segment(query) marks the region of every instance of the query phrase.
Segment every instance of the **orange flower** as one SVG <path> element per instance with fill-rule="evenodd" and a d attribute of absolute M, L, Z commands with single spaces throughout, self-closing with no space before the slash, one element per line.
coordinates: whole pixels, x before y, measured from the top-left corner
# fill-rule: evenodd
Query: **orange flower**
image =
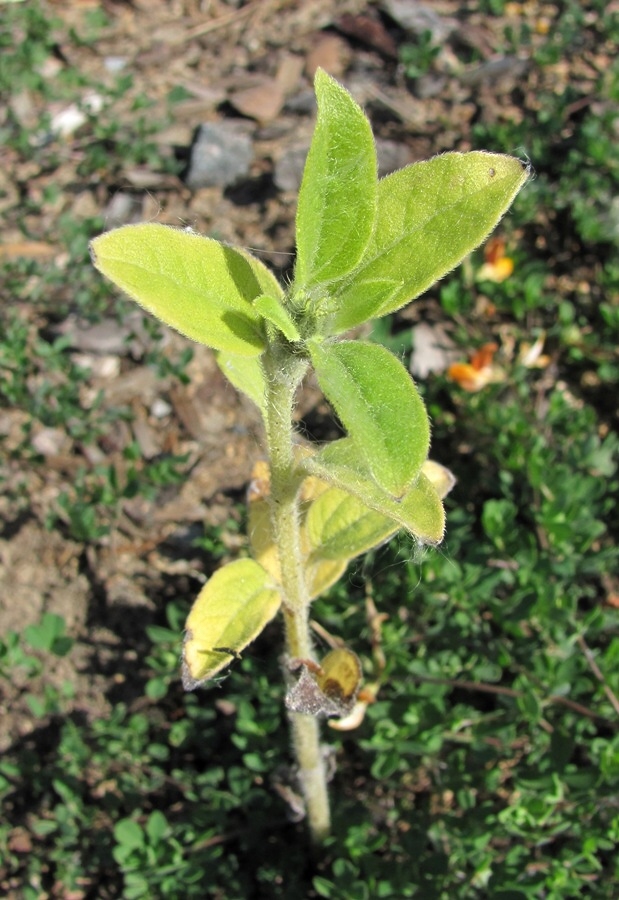
<path fill-rule="evenodd" d="M 501 380 L 501 371 L 493 363 L 493 358 L 499 346 L 495 343 L 486 343 L 470 357 L 470 363 L 455 363 L 450 366 L 447 373 L 448 377 L 465 390 L 472 392 L 479 391 L 489 383 Z"/>
<path fill-rule="evenodd" d="M 500 283 L 509 277 L 512 273 L 514 268 L 514 264 L 513 260 L 505 255 L 505 239 L 501 237 L 497 237 L 489 239 L 484 248 L 484 263 L 478 271 L 476 276 L 477 280 L 485 280 Z"/>

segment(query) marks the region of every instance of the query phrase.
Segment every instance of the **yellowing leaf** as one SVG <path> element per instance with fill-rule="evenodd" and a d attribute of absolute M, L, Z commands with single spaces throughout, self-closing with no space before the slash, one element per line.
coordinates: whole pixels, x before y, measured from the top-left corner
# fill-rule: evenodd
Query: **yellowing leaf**
<path fill-rule="evenodd" d="M 292 667 L 302 667 L 299 679 L 289 690 L 285 699 L 285 704 L 289 710 L 311 716 L 345 716 L 353 710 L 362 679 L 361 663 L 355 653 L 347 648 L 338 648 L 328 653 L 319 666 L 312 660 L 295 660 Z"/>
<path fill-rule="evenodd" d="M 321 494 L 309 508 L 305 527 L 312 546 L 310 560 L 335 559 L 348 561 L 364 552 L 385 542 L 402 527 L 400 522 L 371 508 L 357 495 L 336 487 L 330 487 Z M 447 468 L 432 460 L 425 460 L 421 472 L 428 480 L 440 499 L 447 495 L 455 483 L 455 478 Z M 436 501 L 432 500 L 431 508 L 436 509 Z"/>
<path fill-rule="evenodd" d="M 269 500 L 264 497 L 256 497 L 252 499 L 251 494 L 248 509 L 248 533 L 253 557 L 269 574 L 275 582 L 281 583 L 281 573 L 277 549 L 274 541 L 271 520 Z"/>
<path fill-rule="evenodd" d="M 307 517 L 307 531 L 313 550 L 312 555 L 314 559 L 331 559 L 348 560 L 384 542 L 400 528 L 399 524 L 370 508 L 357 497 L 340 488 L 330 487 L 310 507 Z"/>
<path fill-rule="evenodd" d="M 346 705 L 351 705 L 358 693 L 362 678 L 361 664 L 358 657 L 352 650 L 343 647 L 332 650 L 321 662 L 320 669 L 316 678 L 318 685 L 325 695 L 332 699 L 336 699 Z"/>
<path fill-rule="evenodd" d="M 241 651 L 258 636 L 280 607 L 281 597 L 265 569 L 253 560 L 243 559 L 228 564 L 214 574 L 200 592 L 188 616 L 183 651 L 182 679 L 185 690 L 193 690 L 222 670 Z"/>
<path fill-rule="evenodd" d="M 308 588 L 310 599 L 314 599 L 322 594 L 330 587 L 338 581 L 346 570 L 349 559 L 341 560 L 327 560 L 321 559 L 315 562 L 310 559 L 306 564 L 307 578 Z"/>
<path fill-rule="evenodd" d="M 436 491 L 441 500 L 452 490 L 456 483 L 456 479 L 452 472 L 444 466 L 433 460 L 428 459 L 424 463 L 421 471 L 430 482 Z"/>
<path fill-rule="evenodd" d="M 270 476 L 268 462 L 260 460 L 255 464 L 248 493 L 248 532 L 253 558 L 262 565 L 276 583 L 281 584 L 281 573 L 278 555 L 273 535 L 268 497 L 270 488 Z M 328 485 L 316 478 L 309 476 L 304 479 L 300 489 L 301 544 L 305 557 L 305 576 L 310 599 L 320 595 L 339 579 L 345 570 L 348 559 L 310 559 L 311 543 L 307 533 L 306 518 L 313 505 L 315 499 L 328 489 Z M 303 451 L 299 456 L 305 456 Z"/>

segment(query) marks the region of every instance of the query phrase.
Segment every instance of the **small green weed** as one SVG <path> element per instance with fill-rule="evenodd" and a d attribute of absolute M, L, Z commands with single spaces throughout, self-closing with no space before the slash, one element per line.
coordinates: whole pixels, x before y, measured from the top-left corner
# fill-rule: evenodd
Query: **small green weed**
<path fill-rule="evenodd" d="M 68 655 L 75 641 L 66 634 L 66 625 L 64 619 L 57 614 L 45 613 L 38 623 L 26 627 L 22 634 L 9 630 L 0 641 L 0 678 L 16 685 L 26 684 L 45 673 L 46 661 L 46 654 L 58 657 Z M 73 686 L 66 681 L 59 689 L 49 684 L 44 684 L 42 690 L 36 693 L 24 692 L 24 698 L 32 715 L 38 719 L 61 712 L 74 693 Z"/>
<path fill-rule="evenodd" d="M 399 49 L 399 58 L 407 78 L 413 80 L 428 73 L 441 50 L 440 46 L 434 43 L 432 32 L 428 30 L 421 33 L 416 43 L 404 43 Z"/>

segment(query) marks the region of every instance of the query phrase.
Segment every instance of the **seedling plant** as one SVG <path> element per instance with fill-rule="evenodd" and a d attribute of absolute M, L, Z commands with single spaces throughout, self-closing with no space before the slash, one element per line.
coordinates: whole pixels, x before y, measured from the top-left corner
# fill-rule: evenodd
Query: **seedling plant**
<path fill-rule="evenodd" d="M 245 251 L 191 232 L 153 223 L 125 226 L 97 237 L 90 245 L 95 266 L 145 309 L 190 338 L 214 349 L 222 373 L 259 408 L 264 426 L 266 461 L 255 471 L 248 498 L 251 557 L 227 563 L 209 579 L 193 605 L 186 623 L 182 671 L 184 685 L 189 691 L 218 676 L 280 612 L 284 624 L 285 646 L 282 666 L 295 755 L 313 841 L 323 841 L 330 829 L 325 763 L 320 745 L 319 720 L 325 716 L 345 717 L 353 710 L 361 685 L 361 666 L 355 653 L 335 637 L 333 650 L 318 661 L 310 633 L 311 602 L 340 579 L 351 559 L 383 543 L 402 528 L 423 545 L 438 545 L 445 529 L 442 498 L 454 482 L 448 470 L 429 459 L 430 427 L 424 403 L 406 368 L 385 347 L 345 335 L 353 329 L 400 309 L 454 267 L 491 232 L 529 176 L 528 167 L 514 157 L 483 152 L 449 153 L 406 167 L 378 181 L 375 144 L 368 119 L 347 91 L 321 70 L 315 81 L 319 114 L 300 189 L 296 222 L 297 256 L 293 281 L 285 291 L 260 261 Z M 294 398 L 310 367 L 347 434 L 322 448 L 301 442 L 293 425 Z"/>

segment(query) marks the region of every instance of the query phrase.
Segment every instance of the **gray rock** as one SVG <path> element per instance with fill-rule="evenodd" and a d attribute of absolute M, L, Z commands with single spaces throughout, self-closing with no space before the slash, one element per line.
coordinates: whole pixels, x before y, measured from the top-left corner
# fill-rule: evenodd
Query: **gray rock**
<path fill-rule="evenodd" d="M 252 142 L 246 131 L 246 127 L 240 123 L 232 122 L 216 122 L 201 125 L 191 150 L 189 169 L 185 179 L 187 186 L 193 189 L 211 186 L 228 187 L 248 175 L 253 156 Z"/>
<path fill-rule="evenodd" d="M 432 36 L 432 44 L 442 44 L 457 27 L 457 23 L 440 15 L 428 5 L 412 0 L 382 0 L 381 5 L 384 10 L 401 28 L 410 33 L 419 36 L 429 31 Z"/>
<path fill-rule="evenodd" d="M 445 76 L 430 72 L 429 74 L 423 75 L 415 80 L 414 93 L 420 99 L 428 99 L 438 96 L 445 91 L 447 80 Z"/>
<path fill-rule="evenodd" d="M 304 144 L 290 146 L 285 150 L 280 158 L 276 163 L 274 173 L 274 183 L 279 190 L 286 191 L 297 191 L 300 186 L 306 158 L 309 148 L 309 144 L 303 143 Z"/>
<path fill-rule="evenodd" d="M 522 78 L 529 67 L 529 60 L 512 56 L 505 56 L 484 62 L 460 74 L 459 78 L 461 82 L 470 86 L 475 86 L 483 82 L 492 81 L 508 78 L 515 80 Z"/>
<path fill-rule="evenodd" d="M 299 92 L 287 98 L 285 105 L 285 110 L 296 114 L 307 115 L 313 115 L 316 111 L 316 101 L 314 91 L 310 89 Z"/>
<path fill-rule="evenodd" d="M 140 203 L 134 195 L 126 192 L 119 191 L 113 195 L 104 211 L 105 222 L 108 229 L 126 224 L 130 222 L 135 214 L 140 210 Z"/>
<path fill-rule="evenodd" d="M 411 151 L 404 143 L 380 138 L 376 138 L 376 144 L 378 163 L 378 173 L 381 178 L 393 172 L 410 164 L 413 160 Z"/>

